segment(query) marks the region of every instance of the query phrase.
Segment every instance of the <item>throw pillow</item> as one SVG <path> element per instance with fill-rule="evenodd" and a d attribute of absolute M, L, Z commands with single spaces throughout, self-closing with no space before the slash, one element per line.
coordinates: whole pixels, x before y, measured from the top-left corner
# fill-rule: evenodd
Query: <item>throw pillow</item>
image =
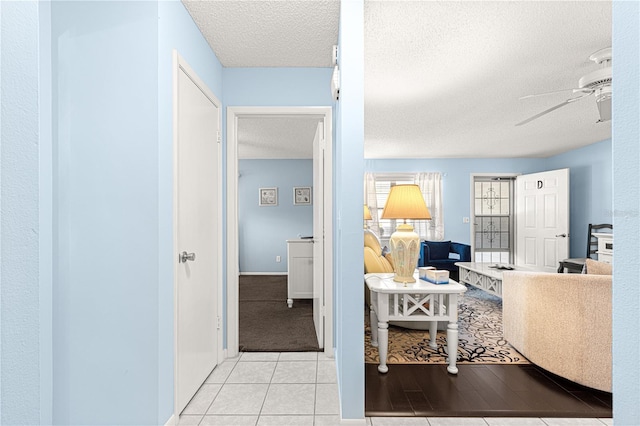
<path fill-rule="evenodd" d="M 612 265 L 606 262 L 602 262 L 587 258 L 585 264 L 586 274 L 606 275 L 612 275 Z"/>
<path fill-rule="evenodd" d="M 450 247 L 451 241 L 425 241 L 424 244 L 428 245 L 430 258 L 432 260 L 443 260 L 449 258 Z"/>

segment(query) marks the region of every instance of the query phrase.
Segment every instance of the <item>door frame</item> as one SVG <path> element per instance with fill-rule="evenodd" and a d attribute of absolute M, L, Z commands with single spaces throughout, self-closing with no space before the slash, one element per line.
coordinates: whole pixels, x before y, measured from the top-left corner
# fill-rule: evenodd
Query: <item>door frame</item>
<path fill-rule="evenodd" d="M 221 139 L 222 125 L 222 104 L 219 100 L 179 53 L 175 48 L 173 52 L 172 75 L 173 82 L 172 93 L 172 104 L 173 114 L 172 119 L 173 133 L 172 137 L 173 195 L 172 201 L 173 251 L 173 260 L 177 263 L 179 249 L 178 244 L 178 162 L 178 80 L 181 69 L 218 109 L 218 133 L 216 142 L 218 154 L 217 169 L 218 186 L 217 197 L 218 222 L 216 228 L 218 237 L 216 242 L 218 253 L 223 254 L 223 229 L 222 222 L 223 214 L 222 201 L 223 184 Z M 173 268 L 174 330 L 174 418 L 176 422 L 179 416 L 178 407 L 178 318 L 178 275 L 175 263 Z M 218 319 L 217 353 L 218 363 L 224 359 L 223 342 L 223 334 L 220 325 L 223 308 L 223 276 L 222 267 L 217 270 L 216 279 L 218 283 L 216 292 Z"/>
<path fill-rule="evenodd" d="M 325 230 L 324 261 L 325 266 L 324 299 L 324 351 L 327 356 L 333 357 L 333 222 L 333 139 L 332 107 L 227 107 L 227 146 L 226 153 L 227 175 L 227 237 L 227 251 L 226 276 L 227 290 L 226 317 L 227 357 L 234 357 L 238 355 L 239 349 L 239 277 L 238 196 L 238 151 L 237 128 L 238 118 L 249 116 L 253 117 L 258 116 L 276 117 L 281 116 L 317 116 L 323 119 L 324 125 L 325 149 L 325 187 L 324 204 Z"/>

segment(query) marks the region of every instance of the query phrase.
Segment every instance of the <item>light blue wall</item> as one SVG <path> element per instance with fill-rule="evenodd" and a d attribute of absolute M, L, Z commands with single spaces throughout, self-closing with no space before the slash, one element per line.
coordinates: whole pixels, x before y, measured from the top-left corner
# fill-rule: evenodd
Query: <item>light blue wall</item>
<path fill-rule="evenodd" d="M 158 182 L 159 228 L 158 251 L 159 264 L 158 325 L 159 330 L 158 353 L 158 384 L 159 390 L 158 423 L 163 425 L 173 413 L 173 318 L 173 267 L 175 257 L 173 251 L 172 201 L 173 197 L 173 128 L 172 124 L 173 68 L 172 62 L 173 48 L 177 51 L 205 83 L 218 99 L 222 102 L 222 66 L 181 2 L 176 0 L 158 2 L 158 111 L 158 162 L 159 167 Z"/>
<path fill-rule="evenodd" d="M 640 369 L 636 355 L 640 346 L 640 289 L 638 285 L 640 268 L 640 246 L 638 242 L 640 234 L 640 84 L 640 2 L 614 1 L 613 6 L 613 49 L 615 56 L 613 76 L 615 95 L 613 99 L 613 171 L 614 193 L 613 197 L 614 213 L 613 223 L 615 231 L 613 292 L 613 399 L 614 421 L 615 425 L 628 425 L 637 424 L 640 417 Z"/>
<path fill-rule="evenodd" d="M 43 329 L 50 325 L 41 309 L 46 300 L 37 302 L 40 310 L 35 306 L 33 286 L 45 282 L 46 262 L 30 262 L 21 269 L 16 281 L 9 279 L 17 273 L 12 262 L 24 254 L 29 259 L 37 259 L 43 240 L 41 234 L 39 243 L 35 245 L 32 239 L 34 230 L 42 230 L 32 212 L 37 208 L 40 215 L 44 214 L 42 206 L 47 204 L 46 188 L 40 187 L 35 190 L 33 177 L 44 171 L 37 161 L 51 161 L 42 147 L 35 153 L 31 144 L 23 144 L 23 140 L 30 140 L 38 131 L 36 122 L 43 124 L 46 118 L 37 118 L 39 108 L 33 104 L 34 79 L 39 80 L 33 71 L 38 69 L 46 73 L 47 64 L 37 64 L 29 47 L 21 51 L 13 50 L 15 54 L 22 55 L 22 59 L 14 61 L 8 53 L 17 46 L 24 46 L 24 40 L 30 41 L 30 33 L 39 31 L 33 17 L 38 15 L 33 3 L 21 2 L 0 2 L 1 22 L 0 38 L 2 50 L 0 64 L 2 91 L 0 99 L 3 107 L 0 122 L 2 126 L 0 145 L 0 188 L 2 192 L 0 225 L 2 249 L 0 253 L 0 270 L 2 281 L 0 295 L 2 307 L 0 348 L 2 352 L 2 361 L 0 365 L 0 385 L 2 389 L 0 408 L 2 424 L 38 423 L 38 419 L 46 418 L 36 401 L 43 393 L 33 377 L 47 374 L 47 359 L 34 360 L 34 351 L 44 351 L 33 346 L 38 333 L 42 344 Z M 146 337 L 148 329 L 140 332 L 140 324 L 148 324 L 142 316 L 149 313 L 149 306 L 159 300 L 145 300 L 147 296 L 154 299 L 154 290 L 149 288 L 158 283 L 152 278 L 160 270 L 158 265 L 152 268 L 145 254 L 134 270 L 143 269 L 149 279 L 135 280 L 125 276 L 121 282 L 109 280 L 113 288 L 105 286 L 106 274 L 104 270 L 90 270 L 81 278 L 62 282 L 58 280 L 61 265 L 57 263 L 62 255 L 68 260 L 86 262 L 86 258 L 72 259 L 70 254 L 80 252 L 79 246 L 67 245 L 68 252 L 58 252 L 56 256 L 56 298 L 54 302 L 56 311 L 55 359 L 57 368 L 61 368 L 72 376 L 65 378 L 56 373 L 55 391 L 65 390 L 71 393 L 54 396 L 57 404 L 70 400 L 72 395 L 75 402 L 87 402 L 90 408 L 102 404 L 109 408 L 107 415 L 99 406 L 90 423 L 138 423 L 155 424 L 160 423 L 155 418 L 160 410 L 150 399 L 158 397 L 156 385 L 150 384 L 151 376 L 159 370 L 155 355 L 159 350 L 159 345 L 149 344 Z M 614 363 L 614 415 L 616 424 L 635 424 L 640 415 L 638 400 L 640 389 L 639 367 L 634 356 L 640 346 L 640 336 L 637 332 L 640 321 L 640 312 L 638 305 L 640 290 L 637 285 L 639 249 L 637 238 L 640 233 L 640 198 L 638 169 L 640 165 L 640 156 L 638 142 L 640 136 L 638 107 L 640 100 L 638 85 L 640 81 L 640 48 L 638 41 L 640 8 L 637 2 L 614 2 L 614 41 L 613 45 L 616 56 L 614 71 L 616 87 L 620 88 L 614 100 L 613 142 L 614 208 L 614 225 L 616 229 L 616 238 L 614 284 Z M 353 304 L 361 297 L 361 271 L 347 271 L 346 260 L 361 265 L 361 259 L 350 258 L 350 253 L 358 253 L 361 245 L 354 236 L 354 243 L 349 245 L 341 234 L 341 229 L 360 228 L 360 200 L 355 200 L 357 204 L 349 202 L 344 194 L 355 196 L 361 195 L 361 183 L 345 181 L 344 176 L 352 166 L 344 160 L 353 160 L 357 164 L 361 155 L 362 101 L 355 101 L 361 94 L 360 84 L 354 80 L 358 74 L 355 69 L 361 66 L 361 2 L 353 2 L 343 2 L 341 22 L 341 45 L 343 52 L 355 51 L 354 64 L 347 57 L 343 57 L 343 93 L 342 108 L 337 115 L 340 123 L 340 144 L 355 143 L 354 151 L 360 150 L 360 154 L 347 155 L 342 148 L 340 155 L 340 169 L 337 174 L 342 185 L 336 195 L 337 221 L 346 219 L 347 223 L 337 223 L 336 231 L 337 241 L 336 264 L 339 269 L 335 272 L 340 285 L 335 289 L 339 311 L 337 321 L 338 347 L 337 351 L 343 416 L 350 418 L 362 417 L 364 377 L 360 369 L 362 362 L 362 348 L 360 342 L 362 335 L 362 318 L 349 317 L 347 310 L 350 296 L 354 296 Z M 114 220 L 122 217 L 123 213 L 114 210 L 119 206 L 133 215 L 127 218 L 144 229 L 130 229 L 131 233 L 111 232 L 104 240 L 84 237 L 81 232 L 85 230 L 96 236 L 105 220 L 96 220 L 94 225 L 83 229 L 86 222 L 82 220 L 74 233 L 61 236 L 58 227 L 65 218 L 59 215 L 60 208 L 78 200 L 78 196 L 71 199 L 62 197 L 70 188 L 56 186 L 56 250 L 62 237 L 68 237 L 67 242 L 86 242 L 84 249 L 99 260 L 89 259 L 91 266 L 100 261 L 101 255 L 112 260 L 117 256 L 122 247 L 133 248 L 140 244 L 146 245 L 154 241 L 147 223 L 141 219 L 150 209 L 145 205 L 140 211 L 130 210 L 130 206 L 139 207 L 139 197 L 147 201 L 149 187 L 153 193 L 153 185 L 144 187 L 143 191 L 137 192 L 140 187 L 137 182 L 123 184 L 119 181 L 110 186 L 98 183 L 87 193 L 89 199 L 79 207 L 80 213 L 94 213 L 94 219 L 103 219 L 92 204 L 104 188 L 102 195 L 110 204 L 104 209 L 105 215 L 113 213 Z M 146 165 L 147 155 L 152 158 L 159 158 L 160 150 L 154 151 L 150 142 L 159 126 L 145 126 L 144 131 L 121 152 L 119 168 L 127 175 L 137 176 L 139 172 L 131 165 L 132 157 Z M 136 55 L 148 55 L 146 36 L 155 25 L 146 21 L 136 26 L 135 37 L 130 37 L 122 48 L 127 63 L 132 65 L 130 78 L 143 80 L 140 74 L 145 74 L 155 84 L 153 74 L 148 74 L 148 63 L 140 64 L 130 51 L 136 49 Z M 112 136 L 114 131 L 121 131 L 127 127 L 122 125 L 123 115 L 135 106 L 124 104 L 124 112 L 119 112 L 123 105 L 119 103 L 116 109 L 92 105 L 95 119 L 91 124 L 98 124 L 96 137 Z M 113 152 L 107 152 L 103 162 L 95 169 L 106 179 L 113 179 Z M 82 405 L 70 407 L 57 405 L 57 410 L 65 409 L 66 420 L 72 417 L 80 424 L 87 410 Z M 19 117 L 24 126 L 6 128 L 8 115 L 15 114 L 15 108 L 24 102 L 27 106 Z M 71 127 L 88 126 L 74 115 L 65 115 L 69 136 L 80 130 Z M 20 194 L 22 198 L 6 198 L 15 189 L 14 183 L 22 178 L 26 177 L 29 187 Z M 59 163 L 76 152 L 60 152 L 61 145 L 56 139 L 56 179 L 60 177 Z M 68 98 L 55 96 L 56 115 L 71 106 Z M 16 80 L 11 91 L 5 84 L 6 79 L 17 69 L 21 69 L 21 78 Z M 25 8 L 26 15 L 12 17 L 8 9 L 18 4 Z M 90 114 L 81 109 L 90 101 L 86 98 L 84 102 L 72 103 L 78 107 L 73 110 L 83 118 Z M 61 39 L 56 36 L 53 43 L 64 51 L 69 48 L 70 39 Z M 61 350 L 69 351 L 70 347 L 78 348 L 81 352 L 67 358 L 59 358 Z M 108 140 L 116 145 L 112 149 L 124 148 L 118 138 L 133 139 L 121 134 Z M 79 165 L 71 164 L 74 173 L 78 166 L 90 174 L 89 161 L 81 161 Z M 126 22 L 130 16 L 130 8 L 140 6 L 119 4 L 127 10 L 119 18 Z M 85 363 L 73 364 L 81 356 L 97 362 L 89 368 Z M 124 339 L 126 344 L 118 348 L 123 355 L 107 347 L 107 343 L 121 343 Z M 7 306 L 8 297 L 21 297 L 20 304 L 12 307 Z M 58 69 L 68 57 L 54 56 L 54 65 Z M 22 290 L 24 294 L 7 296 L 18 284 L 23 285 Z M 116 318 L 114 312 L 129 317 L 136 311 L 136 321 Z M 99 83 L 111 89 L 118 88 L 107 77 Z M 144 81 L 140 81 L 141 85 L 137 90 L 156 93 L 152 87 L 147 87 Z M 16 244 L 26 251 L 22 254 L 11 252 L 11 244 Z M 144 107 L 136 109 L 133 115 L 139 118 L 141 113 L 146 116 L 149 112 Z M 113 57 L 113 50 L 103 49 L 94 53 Z M 60 306 L 71 308 L 71 312 L 60 317 Z M 125 259 L 117 272 L 131 269 Z M 38 134 L 36 142 L 41 143 L 49 137 L 45 134 Z M 106 347 L 106 352 L 97 355 L 91 349 Z M 139 91 L 122 94 L 122 98 L 128 100 Z M 100 120 L 115 122 L 113 131 Z M 55 83 L 57 90 L 67 82 L 56 79 Z M 160 226 L 161 218 L 154 218 L 152 213 L 150 221 Z M 99 25 L 91 31 L 104 33 L 106 29 Z M 15 155 L 15 149 L 30 151 L 25 155 Z M 20 210 L 20 215 L 10 214 L 9 207 Z M 21 402 L 6 393 L 21 394 Z M 99 62 L 95 57 L 89 56 L 84 62 Z M 82 381 L 79 376 L 81 371 L 90 371 Z M 84 143 L 90 143 L 94 140 L 89 133 Z M 116 66 L 106 70 L 120 74 Z M 100 242 L 108 243 L 106 248 L 96 247 Z M 125 32 L 132 29 L 126 25 L 119 30 Z M 76 88 L 70 91 L 76 96 L 81 88 Z M 360 50 L 348 45 L 350 42 L 360 46 Z M 39 94 L 46 100 L 46 95 L 40 87 Z M 140 298 L 140 288 L 145 288 L 144 297 Z M 120 292 L 124 297 L 112 297 L 115 292 Z M 277 97 L 266 103 L 278 104 Z M 141 146 L 136 144 L 144 145 L 145 157 L 141 153 Z M 111 226 L 107 231 L 122 231 Z M 40 191 L 40 199 L 36 201 L 36 191 Z M 65 418 L 57 417 L 56 422 L 61 423 Z M 56 125 L 56 138 L 61 127 Z M 358 283 L 351 283 L 349 279 L 358 279 Z M 114 16 L 106 14 L 105 21 Z M 16 204 L 9 206 L 10 201 L 16 200 Z M 347 33 L 352 33 L 347 44 Z M 354 342 L 349 343 L 349 337 L 355 338 Z M 123 41 L 117 37 L 111 42 Z M 122 368 L 124 364 L 128 365 L 126 372 Z M 118 245 L 112 240 L 121 239 Z M 116 262 L 112 262 L 108 265 L 113 268 Z M 83 323 L 91 319 L 89 326 Z M 74 148 L 83 148 L 78 143 Z M 148 337 L 153 339 L 153 330 Z M 107 93 L 106 100 L 112 100 Z M 102 347 L 98 339 L 103 339 Z M 128 396 L 132 401 L 124 401 Z M 143 41 L 137 38 L 142 34 Z M 151 109 L 156 108 L 152 101 Z M 99 120 L 101 114 L 107 114 Z M 96 319 L 99 313 L 102 319 Z M 97 64 L 87 65 L 92 68 Z M 15 145 L 20 140 L 20 147 Z M 39 157 L 34 162 L 34 155 Z M 15 219 L 15 224 L 8 225 Z M 115 377 L 108 377 L 109 372 Z M 145 173 L 144 180 L 149 179 Z M 51 423 L 45 420 L 43 424 Z M 19 330 L 20 334 L 13 332 Z"/>
<path fill-rule="evenodd" d="M 588 223 L 612 223 L 612 213 L 613 205 L 612 196 L 613 192 L 612 173 L 612 145 L 611 140 L 607 140 L 574 150 L 542 160 L 543 164 L 541 170 L 551 170 L 565 168 L 570 168 L 570 257 L 584 257 L 586 253 Z"/>
<path fill-rule="evenodd" d="M 222 68 L 222 80 L 224 91 L 223 100 L 223 158 L 226 158 L 227 147 L 226 142 L 226 109 L 230 106 L 332 106 L 332 102 L 328 88 L 332 70 L 328 68 Z M 225 162 L 223 166 L 223 197 L 226 201 L 227 175 Z M 223 211 L 223 238 L 225 246 L 227 241 L 226 212 L 226 207 Z M 226 319 L 226 287 L 225 285 L 223 314 Z M 223 259 L 223 265 L 226 265 L 226 254 Z M 224 337 L 226 346 L 226 333 Z"/>
<path fill-rule="evenodd" d="M 158 415 L 159 332 L 158 197 L 158 5 L 154 2 L 52 2 L 54 126 L 54 241 L 53 416 L 55 424 L 156 424 Z"/>
<path fill-rule="evenodd" d="M 586 231 L 589 223 L 612 223 L 612 189 L 611 141 L 607 140 L 548 158 L 484 159 L 365 159 L 365 171 L 379 173 L 392 172 L 441 172 L 443 176 L 443 201 L 445 217 L 445 239 L 466 243 L 470 242 L 470 225 L 463 223 L 462 218 L 470 216 L 470 176 L 474 173 L 532 173 L 570 167 L 570 210 L 571 256 L 584 257 L 586 248 Z"/>
<path fill-rule="evenodd" d="M 313 235 L 313 205 L 293 205 L 293 186 L 313 186 L 313 160 L 239 160 L 238 196 L 239 242 L 240 272 L 270 272 L 287 273 L 287 247 L 286 240 Z M 259 187 L 278 187 L 278 206 L 259 206 L 258 199 Z M 276 256 L 281 256 L 281 263 L 276 263 Z"/>
<path fill-rule="evenodd" d="M 410 173 L 421 172 L 442 172 L 443 201 L 445 232 L 445 240 L 448 240 L 470 244 L 470 223 L 463 223 L 463 217 L 470 217 L 471 212 L 470 208 L 471 174 L 476 173 L 528 173 L 536 171 L 540 168 L 540 159 L 387 159 L 367 159 L 365 163 L 365 171 L 377 173 L 394 172 Z"/>
<path fill-rule="evenodd" d="M 50 325 L 49 321 L 41 323 L 42 308 L 40 304 L 41 285 L 46 279 L 39 270 L 40 232 L 40 219 L 39 144 L 41 138 L 39 100 L 39 5 L 35 2 L 0 2 L 0 101 L 2 105 L 0 117 L 0 260 L 0 303 L 1 307 L 0 336 L 0 424 L 35 424 L 46 418 L 47 406 L 41 406 L 41 393 L 46 391 L 40 377 L 42 363 L 42 375 L 50 375 L 50 361 L 40 349 L 40 340 Z"/>
<path fill-rule="evenodd" d="M 363 85 L 364 61 L 363 45 L 364 33 L 363 27 L 364 13 L 363 0 L 341 1 L 339 35 L 339 49 L 341 77 L 340 99 L 336 106 L 336 117 L 337 139 L 335 153 L 335 187 L 334 218 L 335 222 L 334 249 L 335 282 L 336 360 L 340 399 L 341 415 L 343 419 L 364 419 L 364 320 L 361 308 L 364 304 L 363 279 L 363 238 L 362 227 L 364 127 L 364 89 Z"/>
<path fill-rule="evenodd" d="M 332 68 L 304 68 L 223 68 L 224 100 L 224 106 L 332 106 L 329 86 Z"/>

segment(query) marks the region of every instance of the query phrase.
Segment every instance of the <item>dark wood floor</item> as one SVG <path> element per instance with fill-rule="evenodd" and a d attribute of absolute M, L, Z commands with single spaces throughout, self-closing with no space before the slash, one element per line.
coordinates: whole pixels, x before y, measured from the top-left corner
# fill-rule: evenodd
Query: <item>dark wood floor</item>
<path fill-rule="evenodd" d="M 581 386 L 554 375 L 533 365 L 488 365 L 458 364 L 459 373 L 453 376 L 446 371 L 446 365 L 390 365 L 388 374 L 380 374 L 377 370 L 377 364 L 365 364 L 365 412 L 367 416 L 426 416 L 489 417 L 612 417 L 612 394 Z"/>

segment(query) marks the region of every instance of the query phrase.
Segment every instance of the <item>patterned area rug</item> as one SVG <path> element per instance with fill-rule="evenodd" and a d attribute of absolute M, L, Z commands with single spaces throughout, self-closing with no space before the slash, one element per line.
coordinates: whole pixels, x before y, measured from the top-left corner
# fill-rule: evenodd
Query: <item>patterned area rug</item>
<path fill-rule="evenodd" d="M 463 364 L 467 363 L 488 364 L 529 364 L 528 360 L 507 343 L 503 338 L 502 325 L 502 299 L 471 286 L 467 286 L 468 290 L 459 301 L 459 316 L 458 320 L 459 342 L 457 362 Z M 437 348 L 429 348 L 429 334 L 427 330 L 413 330 L 389 325 L 389 346 L 387 364 L 414 364 L 427 363 L 446 364 L 447 353 L 446 340 L 446 331 L 438 331 L 436 340 Z M 371 346 L 371 336 L 368 311 L 365 316 L 365 362 L 379 364 L 378 349 Z"/>

